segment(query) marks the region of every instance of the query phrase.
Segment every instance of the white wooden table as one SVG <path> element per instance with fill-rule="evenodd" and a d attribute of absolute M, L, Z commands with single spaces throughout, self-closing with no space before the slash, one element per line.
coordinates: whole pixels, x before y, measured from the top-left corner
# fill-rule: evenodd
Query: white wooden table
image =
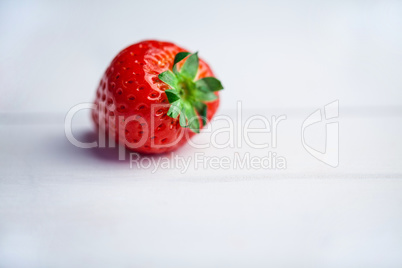
<path fill-rule="evenodd" d="M 0 267 L 66 267 L 87 266 L 108 267 L 112 266 L 135 267 L 265 267 L 269 266 L 282 267 L 358 267 L 397 267 L 402 264 L 402 173 L 401 111 L 386 109 L 373 114 L 366 110 L 355 112 L 346 109 L 339 118 L 340 149 L 339 166 L 334 169 L 315 159 L 303 149 L 300 139 L 300 125 L 308 111 L 289 111 L 283 125 L 279 125 L 277 149 L 273 150 L 287 159 L 287 170 L 253 169 L 194 169 L 194 153 L 204 153 L 208 156 L 231 156 L 248 152 L 253 156 L 263 156 L 265 151 L 246 147 L 231 149 L 194 149 L 188 146 L 178 151 L 177 155 L 192 158 L 190 166 L 184 174 L 178 165 L 157 169 L 153 174 L 154 165 L 149 168 L 130 168 L 129 160 L 119 162 L 117 149 L 81 149 L 70 144 L 64 135 L 64 115 L 2 115 L 0 131 Z M 82 114 L 74 120 L 74 136 L 82 142 L 96 140 L 87 114 Z M 264 115 L 280 114 L 268 109 Z M 209 134 L 205 133 L 199 136 L 206 140 Z M 245 113 L 246 117 L 258 111 Z M 317 132 L 313 140 L 323 133 Z"/>

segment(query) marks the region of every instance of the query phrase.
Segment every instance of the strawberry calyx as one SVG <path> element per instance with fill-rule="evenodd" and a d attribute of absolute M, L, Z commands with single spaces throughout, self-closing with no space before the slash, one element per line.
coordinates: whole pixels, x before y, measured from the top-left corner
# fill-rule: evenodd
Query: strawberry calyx
<path fill-rule="evenodd" d="M 176 54 L 172 70 L 168 70 L 159 74 L 158 78 L 171 87 L 165 91 L 170 105 L 167 115 L 173 118 L 179 117 L 180 126 L 187 128 L 196 133 L 199 133 L 200 129 L 199 116 L 205 126 L 207 119 L 207 106 L 205 102 L 217 100 L 217 97 L 214 92 L 224 89 L 221 83 L 218 79 L 211 77 L 205 77 L 198 80 L 194 81 L 198 71 L 199 63 L 198 52 L 194 53 L 184 52 L 180 52 Z M 179 71 L 177 65 L 180 61 L 186 59 Z"/>

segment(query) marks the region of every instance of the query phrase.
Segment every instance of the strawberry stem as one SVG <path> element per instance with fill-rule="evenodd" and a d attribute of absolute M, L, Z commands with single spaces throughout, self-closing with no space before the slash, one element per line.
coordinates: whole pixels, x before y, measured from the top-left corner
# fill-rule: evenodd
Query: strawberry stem
<path fill-rule="evenodd" d="M 179 122 L 182 127 L 189 127 L 192 132 L 199 133 L 200 129 L 199 118 L 200 116 L 204 126 L 206 124 L 207 106 L 204 102 L 217 100 L 217 97 L 214 92 L 224 89 L 221 83 L 218 79 L 211 77 L 207 77 L 194 81 L 198 71 L 199 63 L 198 53 L 180 52 L 175 56 L 172 71 L 168 70 L 158 75 L 159 79 L 169 85 L 170 89 L 165 91 L 169 102 L 171 105 L 167 115 L 173 118 L 180 116 Z M 176 64 L 185 59 L 186 60 L 179 71 Z"/>

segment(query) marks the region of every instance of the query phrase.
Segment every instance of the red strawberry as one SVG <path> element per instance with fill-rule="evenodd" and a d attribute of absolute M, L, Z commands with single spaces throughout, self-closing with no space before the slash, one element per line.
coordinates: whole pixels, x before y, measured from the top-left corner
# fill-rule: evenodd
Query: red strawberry
<path fill-rule="evenodd" d="M 95 103 L 99 109 L 93 110 L 93 119 L 99 129 L 112 136 L 132 150 L 143 153 L 161 153 L 174 150 L 181 146 L 213 117 L 219 105 L 219 97 L 217 91 L 223 89 L 222 85 L 214 76 L 210 68 L 203 60 L 199 59 L 197 53 L 191 54 L 185 50 L 171 43 L 151 40 L 142 42 L 129 46 L 118 54 L 107 69 L 97 90 Z"/>

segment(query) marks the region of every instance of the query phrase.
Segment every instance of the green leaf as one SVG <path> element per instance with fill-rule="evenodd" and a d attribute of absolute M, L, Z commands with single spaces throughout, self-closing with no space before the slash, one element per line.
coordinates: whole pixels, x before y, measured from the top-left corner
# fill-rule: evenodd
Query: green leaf
<path fill-rule="evenodd" d="M 162 81 L 169 85 L 170 86 L 174 88 L 176 87 L 177 83 L 177 79 L 173 72 L 172 72 L 169 70 L 168 70 L 164 72 L 160 74 L 159 74 L 158 78 Z"/>
<path fill-rule="evenodd" d="M 179 73 L 177 69 L 177 65 L 176 64 L 181 61 L 189 55 L 192 53 L 186 52 L 180 52 L 176 54 L 174 61 L 173 67 L 173 71 L 176 75 L 177 74 Z"/>
<path fill-rule="evenodd" d="M 180 97 L 176 90 L 172 89 L 167 89 L 169 90 L 165 90 L 165 92 L 169 101 L 169 103 L 173 103 L 180 99 Z"/>
<path fill-rule="evenodd" d="M 207 123 L 207 105 L 201 102 L 196 102 L 195 105 L 195 107 L 202 120 L 203 125 L 204 127 Z"/>
<path fill-rule="evenodd" d="M 169 70 L 164 72 L 159 75 L 159 79 L 170 86 L 165 92 L 170 105 L 168 116 L 178 119 L 181 127 L 188 128 L 195 133 L 199 133 L 201 127 L 207 125 L 207 110 L 208 106 L 205 102 L 213 101 L 219 98 L 215 94 L 215 92 L 224 89 L 220 81 L 214 77 L 205 77 L 196 81 L 194 81 L 199 69 L 199 60 L 197 52 L 192 54 L 188 52 L 180 52 L 176 54 L 173 65 L 173 70 Z M 179 72 L 177 66 L 179 62 L 184 62 Z"/>
<path fill-rule="evenodd" d="M 191 130 L 196 133 L 199 133 L 200 128 L 199 119 L 195 111 L 193 106 L 189 105 L 190 106 L 186 106 L 186 115 L 188 120 L 188 124 L 190 129 Z"/>
<path fill-rule="evenodd" d="M 214 77 L 207 77 L 200 79 L 195 82 L 197 88 L 204 91 L 218 91 L 223 89 L 223 87 L 220 81 Z"/>
<path fill-rule="evenodd" d="M 201 101 L 212 101 L 218 99 L 218 97 L 213 93 L 215 92 L 207 92 L 201 91 L 197 91 L 196 94 L 196 98 Z"/>
<path fill-rule="evenodd" d="M 174 61 L 174 65 L 175 65 L 179 62 L 185 58 L 192 53 L 189 52 L 180 52 L 176 54 Z"/>
<path fill-rule="evenodd" d="M 187 127 L 187 123 L 186 116 L 184 108 L 183 108 L 180 114 L 179 121 L 179 122 L 181 126 L 182 127 L 186 128 Z"/>
<path fill-rule="evenodd" d="M 177 118 L 178 114 L 179 115 L 182 108 L 182 104 L 181 100 L 176 100 L 178 101 L 172 102 L 170 107 L 167 113 L 167 115 L 173 118 Z"/>
<path fill-rule="evenodd" d="M 199 61 L 198 57 L 197 52 L 195 53 L 190 55 L 184 63 L 180 71 L 182 75 L 183 75 L 193 80 L 195 77 L 197 73 L 198 69 Z"/>

